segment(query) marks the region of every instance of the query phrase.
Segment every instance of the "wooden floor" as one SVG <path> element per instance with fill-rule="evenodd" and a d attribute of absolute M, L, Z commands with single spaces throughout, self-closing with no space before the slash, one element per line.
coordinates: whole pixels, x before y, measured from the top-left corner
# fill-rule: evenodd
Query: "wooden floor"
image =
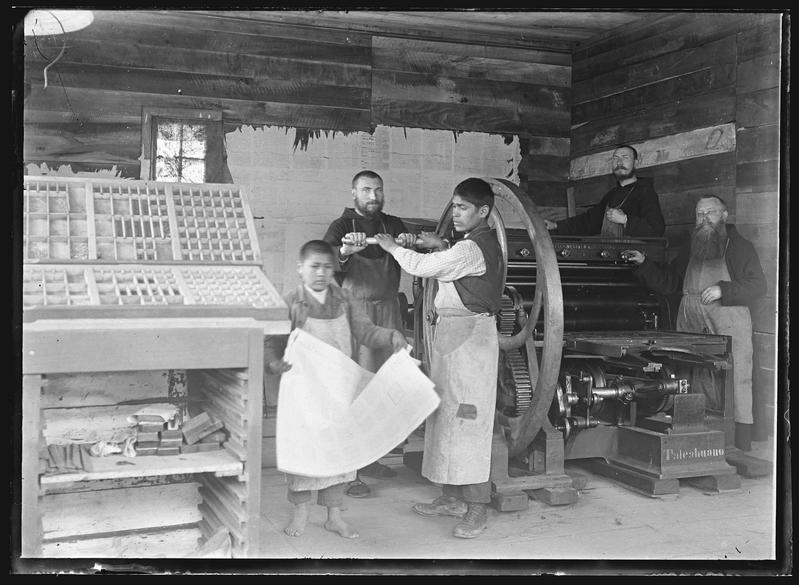
<path fill-rule="evenodd" d="M 283 474 L 274 469 L 264 470 L 262 485 L 262 557 L 278 559 L 506 559 L 543 560 L 552 559 L 625 560 L 773 560 L 775 553 L 775 501 L 774 476 L 743 480 L 739 492 L 710 495 L 683 483 L 679 494 L 656 499 L 641 495 L 569 463 L 566 470 L 588 476 L 588 482 L 575 505 L 553 507 L 531 500 L 526 511 L 501 513 L 490 508 L 488 530 L 474 540 L 456 539 L 451 534 L 456 518 L 421 518 L 409 509 L 416 502 L 428 502 L 440 494 L 440 490 L 396 459 L 386 459 L 399 474 L 395 478 L 380 480 L 364 478 L 373 488 L 372 496 L 361 499 L 345 498 L 344 518 L 360 532 L 359 539 L 347 540 L 324 529 L 325 509 L 315 504 L 304 536 L 290 537 L 282 533 L 290 514 Z M 772 442 L 754 444 L 753 454 L 774 462 Z"/>

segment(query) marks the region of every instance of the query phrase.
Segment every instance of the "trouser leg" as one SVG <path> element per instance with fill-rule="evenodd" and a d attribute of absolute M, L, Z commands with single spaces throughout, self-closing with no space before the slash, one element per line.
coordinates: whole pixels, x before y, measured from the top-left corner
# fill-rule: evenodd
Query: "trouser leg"
<path fill-rule="evenodd" d="M 318 490 L 317 503 L 328 508 L 333 507 L 338 508 L 342 507 L 345 491 L 349 483 L 341 483 Z"/>
<path fill-rule="evenodd" d="M 293 504 L 300 504 L 310 502 L 311 498 L 311 491 L 305 490 L 298 491 L 288 490 L 287 493 L 288 500 Z"/>
<path fill-rule="evenodd" d="M 481 503 L 486 504 L 491 502 L 491 481 L 484 482 L 473 484 L 455 485 L 445 484 L 442 486 L 444 495 L 448 496 L 452 496 L 462 500 L 468 503 Z"/>

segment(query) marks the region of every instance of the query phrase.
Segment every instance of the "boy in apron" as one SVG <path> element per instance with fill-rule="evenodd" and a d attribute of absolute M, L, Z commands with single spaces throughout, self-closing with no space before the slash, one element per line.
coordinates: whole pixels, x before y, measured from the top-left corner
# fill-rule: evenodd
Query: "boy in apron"
<path fill-rule="evenodd" d="M 407 346 L 407 340 L 399 331 L 375 326 L 350 293 L 333 283 L 335 253 L 326 241 L 314 240 L 302 245 L 297 269 L 302 283 L 286 296 L 292 330 L 298 327 L 338 349 L 350 357 L 356 356 L 359 344 L 391 351 L 397 351 Z M 317 503 L 329 509 L 325 528 L 347 538 L 357 538 L 359 534 L 341 519 L 341 508 L 345 489 L 348 483 L 355 479 L 355 471 L 347 473 L 331 477 L 315 478 L 287 474 L 289 501 L 294 505 L 292 519 L 284 531 L 290 536 L 300 536 L 304 531 L 308 519 L 311 491 L 318 490 Z M 287 371 L 292 366 L 281 358 L 285 349 L 286 337 L 268 337 L 265 342 L 265 360 L 269 371 L 278 374 Z"/>
<path fill-rule="evenodd" d="M 494 196 L 489 184 L 479 178 L 470 178 L 457 185 L 451 198 L 454 229 L 467 235 L 447 250 L 445 242 L 433 234 L 422 234 L 423 246 L 438 250 L 428 254 L 421 254 L 397 245 L 392 237 L 386 234 L 376 236 L 380 246 L 392 255 L 406 272 L 415 276 L 437 279 L 438 289 L 434 303 L 437 315 L 435 334 L 431 354 L 431 377 L 441 398 L 441 405 L 426 421 L 422 474 L 433 482 L 442 485 L 443 494 L 431 503 L 420 503 L 413 506 L 414 511 L 423 516 L 453 516 L 461 518 L 453 533 L 458 538 L 475 538 L 487 527 L 487 505 L 491 498 L 490 463 L 497 381 L 498 339 L 495 316 L 500 308 L 502 285 L 502 253 L 495 231 L 488 226 L 487 219 L 494 205 Z"/>

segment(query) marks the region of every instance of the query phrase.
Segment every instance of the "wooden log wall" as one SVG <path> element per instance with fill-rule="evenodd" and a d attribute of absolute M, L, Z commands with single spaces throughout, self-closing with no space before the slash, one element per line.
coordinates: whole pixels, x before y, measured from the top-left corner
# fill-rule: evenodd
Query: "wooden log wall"
<path fill-rule="evenodd" d="M 95 21 L 86 29 L 63 35 L 67 45 L 63 57 L 48 70 L 48 85 L 45 89 L 43 69 L 61 49 L 61 38 L 25 39 L 25 81 L 31 85 L 24 106 L 24 161 L 56 168 L 69 163 L 76 172 L 115 168 L 126 178 L 139 178 L 142 107 L 173 107 L 221 110 L 227 131 L 246 125 L 271 125 L 310 131 L 371 131 L 378 125 L 491 133 L 521 137 L 524 156 L 520 170 L 521 181 L 538 204 L 565 206 L 571 95 L 571 57 L 568 53 L 392 38 L 366 33 L 211 17 L 199 14 L 141 11 L 125 12 L 95 11 Z"/>
<path fill-rule="evenodd" d="M 775 322 L 778 255 L 780 47 L 781 16 L 777 14 L 669 14 L 643 27 L 609 36 L 573 54 L 571 160 L 569 190 L 577 210 L 598 201 L 614 183 L 609 171 L 609 155 L 617 143 L 634 144 L 642 157 L 640 175 L 653 177 L 667 225 L 667 235 L 673 248 L 685 242 L 693 226 L 694 205 L 700 196 L 718 195 L 728 203 L 731 221 L 754 243 L 769 282 L 767 298 L 753 317 L 755 352 L 754 392 L 755 436 L 761 440 L 772 432 L 775 398 Z"/>

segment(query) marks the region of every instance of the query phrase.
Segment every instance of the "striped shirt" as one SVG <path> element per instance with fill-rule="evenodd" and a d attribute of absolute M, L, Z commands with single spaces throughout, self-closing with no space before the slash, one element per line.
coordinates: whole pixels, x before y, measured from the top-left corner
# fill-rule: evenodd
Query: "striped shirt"
<path fill-rule="evenodd" d="M 467 238 L 455 243 L 452 248 L 427 254 L 422 254 L 409 249 L 398 247 L 393 250 L 392 254 L 404 271 L 412 275 L 424 278 L 434 278 L 442 282 L 451 282 L 467 276 L 479 276 L 485 273 L 486 267 L 483 255 L 477 243 Z"/>

